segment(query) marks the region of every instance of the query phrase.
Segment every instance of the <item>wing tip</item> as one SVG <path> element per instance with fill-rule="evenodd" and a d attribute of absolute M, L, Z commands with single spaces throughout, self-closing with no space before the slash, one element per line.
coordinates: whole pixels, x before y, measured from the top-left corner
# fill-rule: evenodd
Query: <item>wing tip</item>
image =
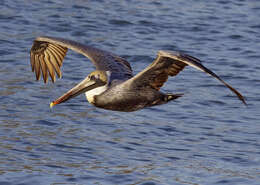
<path fill-rule="evenodd" d="M 240 94 L 239 98 L 243 103 L 245 106 L 249 106 L 248 105 L 245 98 Z"/>
<path fill-rule="evenodd" d="M 30 59 L 32 72 L 34 72 L 36 77 L 36 81 L 38 81 L 42 78 L 40 77 L 43 76 L 43 80 L 45 84 L 48 83 L 48 76 L 50 76 L 52 82 L 53 84 L 56 80 L 56 76 L 54 70 L 53 72 L 48 69 L 46 70 L 50 73 L 48 74 L 50 75 L 46 74 L 46 72 L 42 67 L 40 63 L 42 62 L 43 63 L 45 59 L 42 59 L 42 61 L 37 61 L 39 60 L 38 57 L 41 56 L 42 53 L 44 49 L 48 46 L 49 42 L 52 38 L 53 37 L 43 36 L 39 36 L 34 39 L 32 47 L 30 51 Z M 59 66 L 54 66 L 54 68 L 56 72 L 58 77 L 61 78 L 62 76 L 61 70 L 56 68 L 61 67 L 62 63 L 62 61 L 64 58 L 66 54 L 67 50 L 67 48 L 65 49 L 61 47 L 56 45 L 56 50 L 54 51 L 58 50 L 58 54 L 62 54 L 61 61 L 61 62 L 57 64 Z M 34 58 L 37 57 L 37 59 Z M 51 66 L 52 69 L 53 66 Z M 53 65 L 52 63 L 50 64 Z M 42 72 L 42 76 L 41 74 Z"/>
<path fill-rule="evenodd" d="M 164 50 L 159 50 L 158 53 L 159 56 L 163 56 L 173 58 L 173 57 L 175 58 L 176 57 L 181 60 L 187 60 L 192 63 L 188 65 L 190 65 L 209 74 L 214 77 L 221 81 L 223 84 L 227 86 L 230 90 L 236 94 L 238 99 L 246 106 L 248 106 L 248 105 L 245 98 L 244 98 L 242 94 L 241 94 L 235 89 L 224 81 L 218 76 L 213 72 L 201 64 L 201 62 L 199 59 L 181 52 L 176 51 Z"/>

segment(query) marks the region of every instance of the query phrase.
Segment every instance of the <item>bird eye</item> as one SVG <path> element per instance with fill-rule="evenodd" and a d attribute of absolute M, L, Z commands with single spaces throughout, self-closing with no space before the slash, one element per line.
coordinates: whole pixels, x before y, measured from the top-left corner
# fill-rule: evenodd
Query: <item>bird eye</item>
<path fill-rule="evenodd" d="M 96 79 L 94 75 L 92 75 L 91 77 L 90 75 L 90 80 L 95 80 Z"/>

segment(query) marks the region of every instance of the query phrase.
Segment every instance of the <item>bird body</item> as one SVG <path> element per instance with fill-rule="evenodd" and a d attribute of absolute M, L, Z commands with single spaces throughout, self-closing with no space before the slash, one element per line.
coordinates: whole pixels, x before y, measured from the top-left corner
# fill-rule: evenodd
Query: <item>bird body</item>
<path fill-rule="evenodd" d="M 128 112 L 137 110 L 149 106 L 161 104 L 168 102 L 167 95 L 165 95 L 159 91 L 152 89 L 148 90 L 134 89 L 129 85 L 128 81 L 124 81 L 115 79 L 110 82 L 111 83 L 106 83 L 106 85 L 98 87 L 84 93 L 88 102 L 98 107 L 110 110 L 123 111 Z M 110 80 L 110 73 L 107 71 L 102 73 L 107 75 L 107 80 Z M 92 73 L 98 74 L 102 72 L 101 71 L 96 71 Z"/>
<path fill-rule="evenodd" d="M 134 111 L 147 107 L 149 107 L 166 103 L 171 99 L 166 97 L 170 96 L 159 91 L 153 89 L 149 90 L 143 89 L 145 90 L 137 90 L 127 87 L 128 83 L 122 83 L 108 89 L 99 95 L 94 96 L 94 102 L 90 102 L 97 107 L 98 107 L 110 110 L 122 111 L 127 112 Z M 176 98 L 179 97 L 176 94 Z M 172 97 L 171 100 L 173 99 Z"/>
<path fill-rule="evenodd" d="M 32 71 L 34 71 L 36 75 L 36 79 L 39 80 L 42 73 L 44 82 L 47 83 L 49 75 L 54 83 L 56 78 L 55 72 L 61 78 L 61 73 L 60 69 L 62 65 L 65 56 L 68 49 L 71 49 L 88 57 L 95 66 L 96 70 L 92 72 L 81 82 L 50 104 L 51 107 L 55 105 L 66 101 L 80 94 L 85 93 L 87 101 L 97 107 L 110 110 L 127 112 L 134 111 L 147 107 L 164 104 L 182 96 L 182 94 L 166 94 L 159 90 L 168 79 L 169 76 L 175 76 L 187 66 L 191 66 L 212 76 L 221 82 L 235 94 L 245 105 L 246 103 L 244 98 L 239 92 L 224 81 L 213 72 L 201 64 L 200 60 L 194 57 L 179 52 L 171 51 L 159 51 L 156 59 L 146 68 L 134 76 L 130 64 L 124 59 L 112 53 L 105 51 L 70 40 L 52 37 L 39 37 L 35 39 L 30 54 Z"/>

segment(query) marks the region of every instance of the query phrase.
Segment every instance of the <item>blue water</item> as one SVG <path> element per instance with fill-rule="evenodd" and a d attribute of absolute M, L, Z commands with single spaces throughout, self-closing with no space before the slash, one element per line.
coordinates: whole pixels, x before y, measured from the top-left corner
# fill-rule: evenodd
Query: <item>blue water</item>
<path fill-rule="evenodd" d="M 89 184 L 128 185 L 138 184 L 142 185 L 169 184 L 215 185 L 223 184 L 256 185 L 260 184 L 260 61 L 260 4 L 259 0 L 202 1 L 183 0 L 169 1 L 147 0 L 116 1 L 58 0 L 44 0 L 40 1 L 28 0 L 1 0 L 0 5 L 0 165 L 0 184 L 7 185 L 13 184 L 26 185 L 66 184 L 81 185 Z M 78 41 L 116 53 L 126 58 L 131 64 L 136 74 L 153 61 L 158 50 L 180 50 L 201 59 L 206 66 L 214 71 L 243 94 L 247 98 L 248 107 L 244 106 L 231 92 L 216 80 L 194 69 L 188 67 L 176 77 L 169 79 L 163 89 L 165 92 L 184 93 L 183 97 L 168 104 L 131 113 L 122 113 L 98 109 L 86 102 L 84 95 L 50 109 L 48 104 L 72 87 L 94 69 L 91 63 L 82 56 L 70 51 L 64 60 L 63 77 L 54 84 L 35 81 L 35 77 L 30 68 L 29 53 L 34 38 L 41 35 L 58 36 Z"/>

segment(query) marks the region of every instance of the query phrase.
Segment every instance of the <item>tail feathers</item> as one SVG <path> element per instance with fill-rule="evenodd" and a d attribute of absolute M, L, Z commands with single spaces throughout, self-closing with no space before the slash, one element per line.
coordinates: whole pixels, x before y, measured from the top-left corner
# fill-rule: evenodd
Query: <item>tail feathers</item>
<path fill-rule="evenodd" d="M 165 99 L 167 102 L 178 98 L 184 95 L 185 94 L 166 94 Z"/>

